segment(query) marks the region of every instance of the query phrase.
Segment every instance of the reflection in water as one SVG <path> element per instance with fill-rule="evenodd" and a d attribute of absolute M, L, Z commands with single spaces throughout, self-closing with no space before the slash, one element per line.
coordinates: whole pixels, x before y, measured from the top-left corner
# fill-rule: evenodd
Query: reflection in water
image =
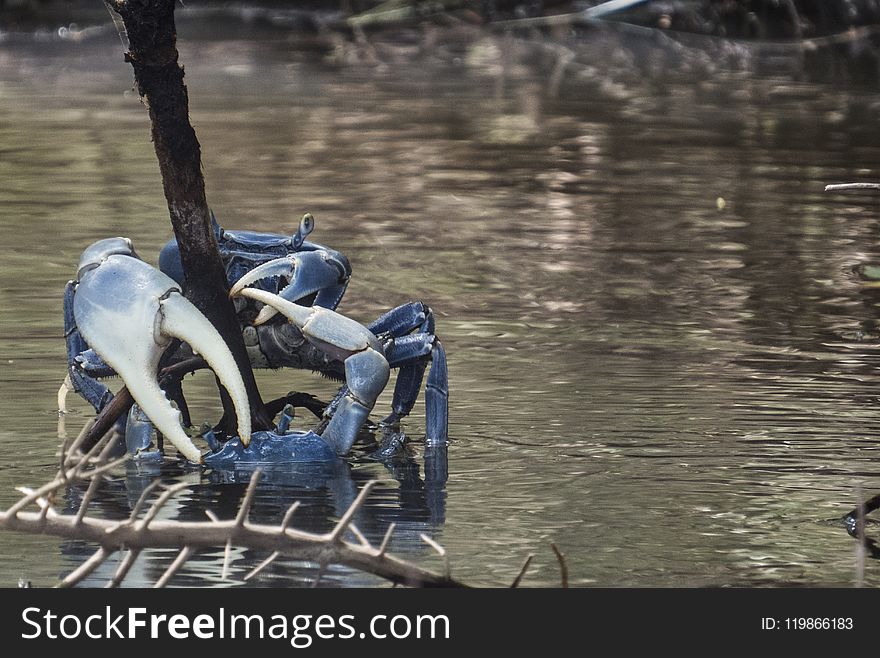
<path fill-rule="evenodd" d="M 858 484 L 867 495 L 880 490 L 878 390 L 878 289 L 865 273 L 880 262 L 877 196 L 824 194 L 825 183 L 880 179 L 880 130 L 877 92 L 720 71 L 710 62 L 683 67 L 680 52 L 627 49 L 600 39 L 548 86 L 557 60 L 535 56 L 537 45 L 478 36 L 403 64 L 380 47 L 385 66 L 346 66 L 294 52 L 285 34 L 269 33 L 259 40 L 181 38 L 194 122 L 201 141 L 210 202 L 224 227 L 289 232 L 307 209 L 321 223 L 321 241 L 347 254 L 355 272 L 340 311 L 362 321 L 413 298 L 429 302 L 448 353 L 451 389 L 449 482 L 435 490 L 410 470 L 420 463 L 421 407 L 407 421 L 417 456 L 394 471 L 362 463 L 292 484 L 268 484 L 255 513 L 276 520 L 288 501 L 303 498 L 303 527 L 326 529 L 355 489 L 371 478 L 381 480 L 361 528 L 373 540 L 393 519 L 409 527 L 396 550 L 433 559 L 413 538 L 427 528 L 447 548 L 455 576 L 480 585 L 509 584 L 527 554 L 537 554 L 525 585 L 558 584 L 552 540 L 566 553 L 573 585 L 849 585 L 855 574 L 854 545 L 839 519 L 854 506 Z M 54 397 L 64 373 L 60 295 L 83 246 L 108 235 L 128 235 L 151 262 L 170 233 L 145 111 L 131 91 L 131 74 L 111 35 L 77 44 L 7 42 L 0 53 L 0 203 L 6 248 L 0 266 L 0 411 L 4 418 L 0 505 L 13 499 L 12 485 L 41 483 L 55 470 Z M 77 562 L 50 539 L 0 535 L 0 582 L 50 583 Z M 193 472 L 162 475 L 193 482 L 174 513 L 200 518 L 205 507 L 232 510 L 245 486 Z M 305 373 L 259 373 L 267 399 L 296 388 L 327 398 L 334 387 Z M 195 422 L 217 419 L 216 392 L 209 377 L 196 376 L 184 382 Z M 217 553 L 201 556 L 181 578 L 189 584 L 217 584 Z M 121 478 L 104 492 L 105 514 L 126 514 L 131 478 Z M 308 582 L 315 570 L 281 563 L 260 582 L 276 582 L 289 572 Z M 165 554 L 143 562 L 144 582 L 172 558 Z M 361 575 L 333 571 L 330 582 L 360 583 Z M 237 575 L 261 558 L 238 554 Z M 870 563 L 865 583 L 880 584 L 880 571 Z M 67 419 L 71 426 L 89 413 L 81 406 Z"/>
<path fill-rule="evenodd" d="M 405 455 L 384 465 L 392 480 L 379 483 L 354 518 L 354 524 L 373 545 L 380 545 L 392 522 L 395 526 L 388 550 L 405 557 L 421 557 L 428 551 L 420 535 L 434 536 L 441 531 L 445 518 L 447 466 L 446 447 L 426 448 L 424 478 L 414 457 Z M 291 527 L 314 533 L 328 533 L 354 501 L 362 487 L 377 474 L 372 468 L 356 468 L 341 459 L 335 462 L 300 463 L 263 467 L 249 519 L 254 524 L 278 525 L 292 503 L 299 502 Z M 198 468 L 187 472 L 170 465 L 128 463 L 126 475 L 108 482 L 90 508 L 90 513 L 107 518 L 128 518 L 145 489 L 159 476 L 172 482 L 188 482 L 192 484 L 164 507 L 158 518 L 183 521 L 204 521 L 206 509 L 222 520 L 235 518 L 254 468 L 203 474 Z M 204 577 L 218 584 L 240 584 L 244 576 L 267 555 L 239 548 L 230 562 L 227 580 L 222 580 L 223 546 L 196 554 L 175 580 L 175 585 L 200 586 Z M 260 574 L 251 584 L 266 586 L 295 583 L 312 585 L 320 572 L 319 564 L 280 558 Z M 156 582 L 177 552 L 157 549 L 143 552 L 126 582 L 126 586 L 146 586 Z M 321 575 L 323 584 L 377 584 L 381 580 L 337 565 Z M 77 562 L 85 560 L 95 549 L 81 542 L 66 542 L 61 545 L 62 554 Z M 112 560 L 102 566 L 82 585 L 103 587 L 119 564 Z M 65 496 L 66 512 L 75 515 L 86 488 L 69 486 Z"/>

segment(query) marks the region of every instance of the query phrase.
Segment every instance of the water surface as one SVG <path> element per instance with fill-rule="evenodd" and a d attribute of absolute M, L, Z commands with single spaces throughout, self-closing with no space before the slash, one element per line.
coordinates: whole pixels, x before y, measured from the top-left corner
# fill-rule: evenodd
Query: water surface
<path fill-rule="evenodd" d="M 340 310 L 364 322 L 412 298 L 432 305 L 449 357 L 451 408 L 448 482 L 427 475 L 422 458 L 423 405 L 407 421 L 413 458 L 395 468 L 361 463 L 269 481 L 260 490 L 254 515 L 276 521 L 293 500 L 304 501 L 296 523 L 315 532 L 328 529 L 366 480 L 380 480 L 358 524 L 375 541 L 393 520 L 401 529 L 394 551 L 437 570 L 443 564 L 417 537 L 424 531 L 446 547 L 456 576 L 477 585 L 507 585 L 530 552 L 536 556 L 524 583 L 541 587 L 559 583 L 551 541 L 567 554 L 572 585 L 584 586 L 851 585 L 856 575 L 855 545 L 838 521 L 863 495 L 880 492 L 878 290 L 862 273 L 880 259 L 878 196 L 825 194 L 825 183 L 880 179 L 877 92 L 738 73 L 643 76 L 647 68 L 636 61 L 586 67 L 575 62 L 559 78 L 515 42 L 473 38 L 437 55 L 377 49 L 375 59 L 302 53 L 282 31 L 239 37 L 234 30 L 206 36 L 192 26 L 180 44 L 211 205 L 224 227 L 292 232 L 305 210 L 318 220 L 313 238 L 346 253 L 356 272 Z M 171 233 L 147 120 L 114 32 L 106 30 L 79 43 L 51 36 L 10 38 L 0 45 L 0 218 L 5 244 L 0 264 L 1 505 L 12 503 L 17 485 L 37 485 L 54 475 L 58 437 L 55 395 L 65 371 L 61 308 L 63 289 L 83 248 L 99 237 L 126 234 L 151 263 Z M 14 585 L 20 576 L 48 586 L 77 566 L 92 549 L 76 543 L 0 533 L 0 584 Z M 165 514 L 199 520 L 205 507 L 231 517 L 246 485 L 169 467 L 162 477 L 191 483 Z M 198 555 L 173 582 L 180 585 L 235 585 L 264 555 L 237 550 L 228 580 L 219 578 L 220 549 Z M 95 512 L 124 517 L 151 476 L 119 473 L 101 491 Z M 296 389 L 332 396 L 332 384 L 307 372 L 260 373 L 265 398 Z M 317 565 L 278 561 L 252 585 L 309 584 Z M 217 419 L 217 399 L 209 378 L 196 376 L 185 383 L 197 422 Z M 174 556 L 157 550 L 141 559 L 128 585 L 150 584 Z M 375 584 L 371 577 L 334 567 L 321 582 L 334 585 Z M 66 430 L 75 434 L 90 413 L 74 396 Z M 880 585 L 880 570 L 870 562 L 864 581 Z M 82 490 L 70 489 L 61 505 L 73 506 Z"/>

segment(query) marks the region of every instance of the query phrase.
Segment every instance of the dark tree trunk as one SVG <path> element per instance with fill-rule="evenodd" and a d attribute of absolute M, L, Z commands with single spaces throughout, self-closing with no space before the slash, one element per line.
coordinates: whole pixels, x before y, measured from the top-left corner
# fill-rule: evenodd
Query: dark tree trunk
<path fill-rule="evenodd" d="M 239 368 L 249 397 L 253 429 L 268 429 L 272 426 L 257 387 L 232 303 L 228 296 L 228 285 L 211 224 L 201 167 L 200 146 L 188 116 L 188 95 L 183 81 L 184 71 L 178 63 L 174 14 L 176 0 L 108 0 L 108 5 L 121 16 L 130 44 L 125 60 L 131 63 L 140 95 L 147 105 L 152 126 L 152 138 L 159 163 L 165 194 L 186 280 L 185 295 L 212 323 L 224 338 Z M 236 418 L 227 396 L 223 396 L 225 429 L 230 434 L 236 433 Z"/>

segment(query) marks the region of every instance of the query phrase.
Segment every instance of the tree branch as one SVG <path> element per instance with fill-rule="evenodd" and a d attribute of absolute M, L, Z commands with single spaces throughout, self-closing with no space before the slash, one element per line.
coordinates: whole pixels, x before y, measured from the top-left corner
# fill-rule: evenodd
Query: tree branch
<path fill-rule="evenodd" d="M 258 390 L 233 305 L 228 296 L 228 284 L 211 223 L 201 168 L 200 145 L 189 119 L 188 94 L 184 81 L 184 70 L 178 63 L 174 14 L 176 0 L 118 0 L 107 5 L 121 17 L 130 43 L 126 58 L 133 68 L 138 91 L 148 108 L 152 129 L 152 138 L 161 173 L 165 195 L 185 277 L 185 295 L 212 323 L 226 342 L 238 366 L 247 391 L 254 429 L 272 429 L 272 424 Z M 235 434 L 236 418 L 232 406 L 225 401 L 224 410 L 228 434 Z"/>

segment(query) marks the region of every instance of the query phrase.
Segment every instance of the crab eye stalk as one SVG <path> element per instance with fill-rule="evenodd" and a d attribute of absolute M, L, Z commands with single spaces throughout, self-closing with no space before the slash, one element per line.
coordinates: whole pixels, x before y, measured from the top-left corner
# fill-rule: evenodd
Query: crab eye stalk
<path fill-rule="evenodd" d="M 296 234 L 292 237 L 292 245 L 294 249 L 299 249 L 302 245 L 308 235 L 313 232 L 315 225 L 314 217 L 309 213 L 305 213 L 302 218 Z"/>

